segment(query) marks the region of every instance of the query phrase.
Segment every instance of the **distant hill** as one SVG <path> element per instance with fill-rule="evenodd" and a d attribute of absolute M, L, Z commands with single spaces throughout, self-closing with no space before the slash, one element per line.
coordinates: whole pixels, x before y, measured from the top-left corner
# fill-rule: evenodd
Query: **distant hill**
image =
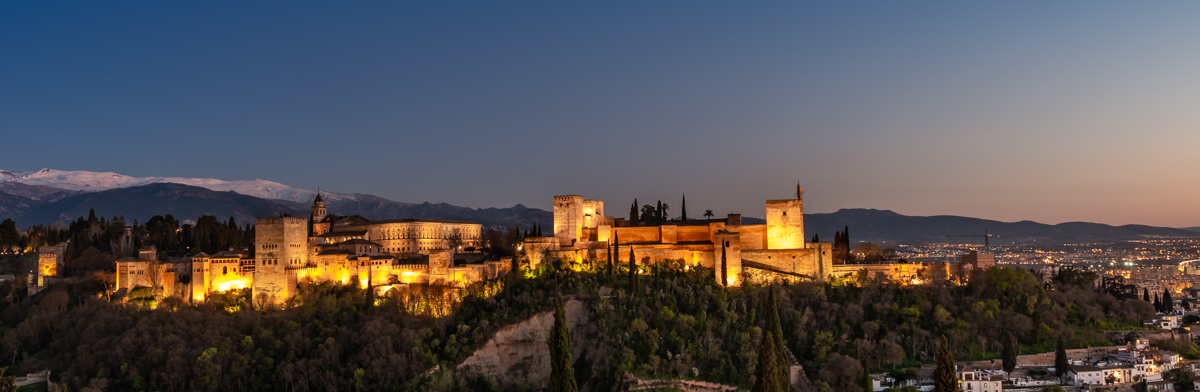
<path fill-rule="evenodd" d="M 1180 230 L 1183 230 L 1190 231 L 1200 233 L 1200 227 L 1191 227 L 1189 228 L 1184 228 Z"/>
<path fill-rule="evenodd" d="M 35 206 L 18 217 L 18 224 L 23 227 L 30 225 L 72 221 L 79 217 L 86 217 L 91 209 L 95 209 L 98 215 L 109 217 L 122 216 L 131 221 L 135 219 L 144 222 L 154 215 L 173 214 L 178 220 L 194 220 L 204 214 L 213 215 L 224 221 L 232 215 L 240 225 L 251 222 L 258 217 L 272 217 L 287 213 L 296 216 L 308 216 L 308 211 L 299 211 L 269 200 L 232 192 L 220 192 L 193 186 L 168 183 L 155 183 L 145 185 L 80 194 Z"/>
<path fill-rule="evenodd" d="M 1136 225 L 1115 226 L 1095 223 L 1073 222 L 1050 225 L 1030 221 L 1008 222 L 956 216 L 907 216 L 886 210 L 866 209 L 843 209 L 833 213 L 805 214 L 806 235 L 819 234 L 822 241 L 830 241 L 835 233 L 848 225 L 851 241 L 927 242 L 931 241 L 946 242 L 948 235 L 982 235 L 985 230 L 1000 237 L 992 239 L 993 244 L 1014 243 L 1052 243 L 1078 241 L 1123 240 L 1141 238 L 1148 236 L 1173 237 L 1200 237 L 1197 233 L 1181 229 Z M 982 238 L 954 238 L 955 241 L 982 243 Z"/>
<path fill-rule="evenodd" d="M 393 201 L 376 196 L 364 194 L 354 194 L 350 197 L 326 201 L 328 212 L 342 215 L 359 215 L 374 220 L 397 219 L 444 219 L 473 221 L 487 227 L 504 227 L 516 225 L 522 228 L 531 228 L 535 222 L 544 227 L 543 231 L 552 230 L 553 220 L 553 212 L 529 207 L 520 204 L 507 208 L 473 208 L 456 206 L 445 203 L 431 203 L 427 202 L 418 204 Z M 275 200 L 293 208 L 307 211 L 312 203 L 291 203 Z"/>
<path fill-rule="evenodd" d="M 35 201 L 50 202 L 78 194 L 84 192 L 58 188 L 50 186 L 40 185 L 29 185 L 18 182 L 0 182 L 0 192 L 7 194 L 28 198 Z"/>

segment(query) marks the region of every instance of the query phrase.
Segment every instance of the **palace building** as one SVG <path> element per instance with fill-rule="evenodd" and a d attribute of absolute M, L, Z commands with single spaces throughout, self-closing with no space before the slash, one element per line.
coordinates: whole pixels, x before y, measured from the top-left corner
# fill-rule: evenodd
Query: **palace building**
<path fill-rule="evenodd" d="M 160 261 L 154 247 L 143 248 L 137 257 L 127 257 L 117 261 L 117 290 L 127 292 L 136 287 L 159 287 L 161 296 L 179 295 L 203 302 L 210 293 L 251 287 L 254 299 L 278 304 L 295 295 L 298 284 L 303 281 L 353 283 L 377 289 L 399 284 L 430 283 L 462 286 L 503 275 L 511 265 L 510 260 L 464 263 L 468 256 L 478 259 L 481 255 L 472 253 L 480 244 L 482 225 L 465 221 L 415 219 L 373 221 L 360 216 L 341 216 L 328 213 L 322 198 L 318 193 L 311 208 L 312 218 L 286 217 L 260 218 L 256 220 L 254 249 L 222 251 L 212 255 L 200 253 L 191 257 Z M 61 260 L 61 250 L 47 247 L 43 252 L 39 275 L 54 275 Z"/>

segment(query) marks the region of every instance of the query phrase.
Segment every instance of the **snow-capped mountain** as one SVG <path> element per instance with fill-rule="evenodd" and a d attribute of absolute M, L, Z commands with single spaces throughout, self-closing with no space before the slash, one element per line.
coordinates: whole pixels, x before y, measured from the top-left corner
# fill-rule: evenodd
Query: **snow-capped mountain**
<path fill-rule="evenodd" d="M 216 191 L 232 191 L 240 194 L 269 199 L 277 199 L 309 204 L 315 196 L 316 191 L 291 187 L 280 183 L 258 179 L 250 181 L 230 181 L 208 178 L 152 177 L 133 177 L 111 172 L 71 171 L 48 169 L 27 172 L 0 170 L 0 184 L 9 183 L 19 183 L 29 185 L 45 186 L 74 191 L 93 192 L 138 186 L 155 183 L 175 183 L 200 187 Z M 323 197 L 327 200 L 356 200 L 356 195 L 326 192 L 322 191 Z"/>

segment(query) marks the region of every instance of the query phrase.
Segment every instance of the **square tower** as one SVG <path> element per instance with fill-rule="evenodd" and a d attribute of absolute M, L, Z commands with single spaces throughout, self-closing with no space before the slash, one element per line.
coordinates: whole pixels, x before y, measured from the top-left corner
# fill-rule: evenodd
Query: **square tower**
<path fill-rule="evenodd" d="M 61 270 L 64 266 L 66 243 L 53 246 L 43 246 L 39 248 L 39 257 L 36 286 L 45 286 L 46 282 L 45 278 L 57 276 L 57 272 Z"/>
<path fill-rule="evenodd" d="M 558 239 L 560 244 L 564 246 L 570 246 L 575 242 L 580 240 L 582 236 L 582 232 L 585 225 L 584 202 L 583 198 L 578 195 L 564 195 L 562 196 L 554 196 L 554 236 Z"/>
<path fill-rule="evenodd" d="M 804 221 L 802 205 L 802 200 L 798 199 L 766 201 L 767 239 L 767 249 L 800 249 L 805 248 L 804 229 Z"/>
<path fill-rule="evenodd" d="M 255 254 L 252 279 L 253 299 L 257 302 L 262 295 L 271 303 L 281 303 L 294 294 L 294 285 L 295 277 L 288 267 L 307 265 L 308 251 L 308 219 L 295 217 L 279 217 L 275 218 L 260 218 L 256 220 Z"/>
<path fill-rule="evenodd" d="M 604 205 L 603 201 L 589 199 L 583 201 L 583 209 L 582 211 L 584 219 L 584 227 L 587 228 L 594 229 L 598 227 L 604 216 Z"/>
<path fill-rule="evenodd" d="M 741 240 L 740 233 L 720 230 L 713 234 L 714 250 L 714 263 L 715 279 L 724 286 L 741 287 L 740 275 L 742 271 Z"/>

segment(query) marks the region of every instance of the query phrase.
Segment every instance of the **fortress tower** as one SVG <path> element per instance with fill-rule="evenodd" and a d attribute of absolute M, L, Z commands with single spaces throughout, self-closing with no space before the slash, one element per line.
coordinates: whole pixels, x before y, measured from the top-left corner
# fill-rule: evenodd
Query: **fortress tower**
<path fill-rule="evenodd" d="M 554 196 L 554 236 L 558 239 L 560 244 L 564 246 L 570 246 L 581 238 L 585 225 L 584 202 L 583 197 L 576 195 L 565 195 L 561 196 Z"/>
<path fill-rule="evenodd" d="M 66 242 L 53 246 L 43 246 L 39 248 L 39 257 L 36 286 L 46 286 L 46 277 L 52 277 L 57 276 L 57 272 L 63 268 L 66 246 Z"/>
<path fill-rule="evenodd" d="M 805 248 L 804 223 L 802 200 L 802 191 L 797 185 L 797 198 L 785 200 L 766 200 L 767 238 L 767 249 L 800 249 Z"/>
<path fill-rule="evenodd" d="M 263 296 L 271 303 L 280 303 L 295 294 L 296 276 L 294 270 L 308 264 L 308 220 L 303 218 L 289 217 L 277 217 L 256 219 L 255 259 L 253 263 L 253 299 L 256 301 Z"/>

